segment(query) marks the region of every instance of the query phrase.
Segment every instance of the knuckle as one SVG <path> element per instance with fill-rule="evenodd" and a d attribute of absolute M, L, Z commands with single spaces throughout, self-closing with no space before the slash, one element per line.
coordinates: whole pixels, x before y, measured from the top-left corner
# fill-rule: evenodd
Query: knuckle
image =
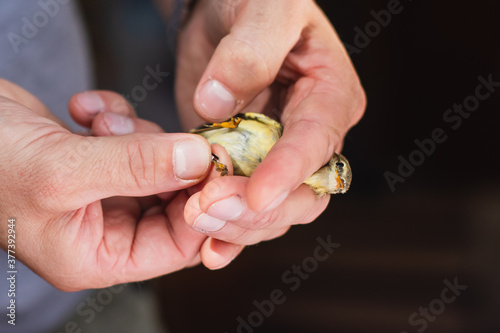
<path fill-rule="evenodd" d="M 223 239 L 225 242 L 232 243 L 236 244 L 247 245 L 248 239 L 251 232 L 251 230 L 245 229 L 241 229 L 240 231 L 232 233 Z"/>
<path fill-rule="evenodd" d="M 124 167 L 125 173 L 129 175 L 131 180 L 130 181 L 133 186 L 139 189 L 143 189 L 152 186 L 156 186 L 159 173 L 161 174 L 167 175 L 167 171 L 160 167 L 166 163 L 159 163 L 157 167 L 156 158 L 156 153 L 154 145 L 145 139 L 144 141 L 134 141 L 127 144 L 126 147 L 127 153 Z"/>
<path fill-rule="evenodd" d="M 224 177 L 220 177 L 212 180 L 207 183 L 203 189 L 202 192 L 203 199 L 207 200 L 207 202 L 212 199 L 217 197 L 222 193 L 224 193 L 224 189 L 228 188 L 227 187 L 227 181 Z"/>
<path fill-rule="evenodd" d="M 47 211 L 58 211 L 61 207 L 61 200 L 67 196 L 70 185 L 66 176 L 67 173 L 62 170 L 57 162 L 51 161 L 33 168 L 34 171 L 30 172 L 27 181 L 30 184 L 34 184 L 34 189 L 31 193 L 31 202 L 36 210 L 37 209 Z"/>
<path fill-rule="evenodd" d="M 279 209 L 276 209 L 272 211 L 261 215 L 250 224 L 250 228 L 254 230 L 261 230 L 266 229 L 272 226 L 280 220 L 280 218 Z"/>
<path fill-rule="evenodd" d="M 113 98 L 110 105 L 111 111 L 111 112 L 125 116 L 134 115 L 132 106 L 129 103 L 125 98 L 120 95 L 116 94 L 118 95 L 112 95 Z"/>

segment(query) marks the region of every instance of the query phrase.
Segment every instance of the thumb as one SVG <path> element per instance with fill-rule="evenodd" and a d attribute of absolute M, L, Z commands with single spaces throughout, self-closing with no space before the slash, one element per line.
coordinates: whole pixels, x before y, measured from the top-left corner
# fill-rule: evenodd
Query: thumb
<path fill-rule="evenodd" d="M 239 112 L 247 105 L 261 92 L 274 81 L 286 57 L 299 39 L 307 16 L 303 14 L 307 7 L 299 8 L 304 2 L 278 1 L 250 1 L 242 2 L 241 8 L 235 9 L 235 22 L 230 29 L 230 33 L 221 40 L 200 80 L 194 96 L 195 109 L 203 119 L 215 121 L 225 119 Z"/>
<path fill-rule="evenodd" d="M 47 208 L 63 211 L 73 210 L 95 201 L 112 196 L 146 196 L 164 192 L 174 191 L 189 187 L 202 180 L 208 172 L 211 161 L 211 148 L 207 141 L 200 136 L 189 134 L 135 134 L 113 137 L 84 137 L 70 134 L 55 147 L 56 154 L 46 158 L 50 158 L 49 168 L 45 167 L 46 175 L 44 183 L 48 190 L 42 193 L 49 193 L 45 201 Z"/>
<path fill-rule="evenodd" d="M 62 121 L 53 115 L 50 111 L 40 100 L 30 93 L 21 87 L 11 82 L 4 79 L 0 78 L 0 95 L 24 106 L 33 111 L 37 114 L 45 118 L 47 118 L 55 122 L 64 127 L 65 126 Z"/>

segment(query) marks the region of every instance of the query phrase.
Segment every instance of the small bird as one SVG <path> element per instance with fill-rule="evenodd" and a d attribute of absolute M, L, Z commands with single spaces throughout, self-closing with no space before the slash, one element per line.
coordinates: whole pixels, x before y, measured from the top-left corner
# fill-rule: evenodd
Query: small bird
<path fill-rule="evenodd" d="M 261 113 L 250 113 L 239 114 L 225 122 L 217 123 L 207 123 L 189 132 L 201 135 L 211 144 L 218 144 L 225 148 L 231 158 L 235 175 L 250 176 L 272 147 L 282 135 L 283 131 L 282 125 Z M 352 172 L 348 161 L 343 155 L 334 153 L 328 163 L 303 182 L 312 188 L 317 195 L 322 196 L 329 194 L 345 193 L 349 189 L 352 178 Z M 227 175 L 227 167 L 219 161 L 218 156 L 212 155 L 217 171 L 221 172 L 221 176 Z"/>

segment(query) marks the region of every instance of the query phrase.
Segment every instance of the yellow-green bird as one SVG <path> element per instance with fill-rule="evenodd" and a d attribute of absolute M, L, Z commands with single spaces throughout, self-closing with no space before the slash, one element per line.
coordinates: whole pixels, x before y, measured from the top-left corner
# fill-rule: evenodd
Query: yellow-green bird
<path fill-rule="evenodd" d="M 258 165 L 281 136 L 283 132 L 283 126 L 274 120 L 260 113 L 244 113 L 236 116 L 222 123 L 208 123 L 197 129 L 191 130 L 191 132 L 205 137 L 210 144 L 218 144 L 225 148 L 231 158 L 235 175 L 250 176 Z M 320 196 L 328 194 L 345 193 L 349 188 L 352 178 L 352 173 L 349 163 L 343 155 L 334 153 L 328 163 L 317 171 L 303 183 L 308 185 Z M 226 166 L 219 162 L 215 154 L 213 158 L 218 170 L 224 175 L 228 174 Z"/>

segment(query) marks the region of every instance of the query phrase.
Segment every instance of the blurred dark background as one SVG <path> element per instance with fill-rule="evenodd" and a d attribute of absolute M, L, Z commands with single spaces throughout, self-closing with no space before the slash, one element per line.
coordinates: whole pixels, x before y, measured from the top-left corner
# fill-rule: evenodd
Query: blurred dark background
<path fill-rule="evenodd" d="M 500 332 L 500 148 L 499 133 L 500 86 L 459 124 L 443 118 L 454 105 L 473 101 L 480 76 L 500 83 L 499 2 L 415 1 L 401 1 L 402 12 L 392 15 L 390 24 L 377 30 L 373 11 L 385 10 L 391 1 L 325 1 L 317 1 L 331 20 L 343 42 L 350 45 L 351 56 L 368 96 L 368 106 L 364 119 L 347 135 L 344 151 L 354 171 L 354 181 L 348 194 L 333 197 L 328 208 L 318 220 L 309 225 L 295 227 L 280 239 L 247 248 L 228 268 L 213 272 L 199 267 L 172 274 L 143 285 L 154 290 L 161 309 L 159 315 L 171 332 L 409 332 Z M 173 75 L 173 62 L 165 34 L 165 26 L 149 1 L 133 0 L 108 1 L 87 0 L 83 2 L 94 48 L 98 87 L 127 94 L 142 81 L 146 67 L 158 64 Z M 140 116 L 159 122 L 167 132 L 180 130 L 172 106 L 172 81 L 151 92 L 137 107 Z M 317 238 L 329 237 L 341 246 L 325 260 L 309 268 L 308 277 L 298 278 L 299 287 L 283 278 L 291 268 L 309 260 L 318 244 Z M 399 156 L 408 160 L 411 154 L 420 165 L 404 181 L 395 183 L 393 192 L 387 181 L 387 172 L 398 174 Z M 422 161 L 418 160 L 415 141 L 429 139 L 436 128 L 441 128 L 448 139 L 435 145 L 435 151 Z M 259 315 L 255 302 L 265 304 L 275 288 L 282 291 L 286 301 L 274 307 L 271 315 Z M 445 279 L 468 287 L 449 304 L 441 302 Z M 360 37 L 368 23 L 372 37 Z M 428 319 L 420 312 L 430 307 Z"/>

